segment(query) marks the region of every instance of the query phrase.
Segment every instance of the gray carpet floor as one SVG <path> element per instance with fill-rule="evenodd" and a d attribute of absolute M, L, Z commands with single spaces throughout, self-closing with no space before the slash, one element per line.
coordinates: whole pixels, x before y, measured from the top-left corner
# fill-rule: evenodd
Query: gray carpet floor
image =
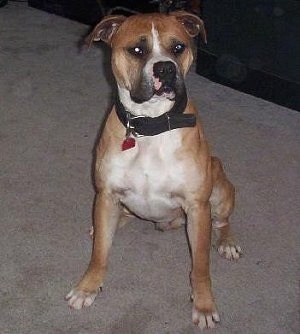
<path fill-rule="evenodd" d="M 189 280 L 190 260 L 184 229 L 164 233 L 155 231 L 152 224 L 135 219 L 117 232 L 111 254 L 109 270 L 104 291 L 90 308 L 82 311 L 70 311 L 63 297 L 79 279 L 89 260 L 91 244 L 88 234 L 91 220 L 94 192 L 91 176 L 94 143 L 104 114 L 110 102 L 111 88 L 105 68 L 108 64 L 107 53 L 102 45 L 95 46 L 87 53 L 78 53 L 77 40 L 87 32 L 87 26 L 31 8 L 24 4 L 11 2 L 0 10 L 0 247 L 1 254 L 0 269 L 0 334 L 61 334 L 188 334 L 199 333 L 192 324 Z M 191 71 L 187 79 L 190 96 L 198 105 L 213 152 L 223 160 L 227 172 L 237 189 L 237 201 L 232 223 L 245 255 L 238 263 L 231 263 L 222 259 L 212 248 L 211 271 L 214 291 L 221 317 L 221 325 L 212 333 L 231 334 L 286 334 L 299 333 L 298 301 L 299 247 L 299 198 L 300 114 L 296 112 L 208 81 Z"/>

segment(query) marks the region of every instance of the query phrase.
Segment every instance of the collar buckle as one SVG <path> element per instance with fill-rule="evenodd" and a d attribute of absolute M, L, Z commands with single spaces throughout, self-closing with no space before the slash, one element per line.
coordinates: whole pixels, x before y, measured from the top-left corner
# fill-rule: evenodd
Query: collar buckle
<path fill-rule="evenodd" d="M 131 135 L 132 135 L 137 138 L 142 137 L 144 137 L 144 135 L 140 134 L 135 131 L 135 127 L 132 123 L 132 119 L 133 120 L 140 118 L 144 118 L 147 116 L 141 115 L 134 115 L 127 111 L 126 112 L 126 137 L 128 137 Z"/>

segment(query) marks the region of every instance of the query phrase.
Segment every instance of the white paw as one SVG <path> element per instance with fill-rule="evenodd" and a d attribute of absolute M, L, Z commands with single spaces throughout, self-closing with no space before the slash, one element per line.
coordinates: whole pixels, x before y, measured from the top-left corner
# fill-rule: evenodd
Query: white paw
<path fill-rule="evenodd" d="M 87 293 L 73 289 L 67 294 L 65 298 L 68 302 L 68 304 L 70 307 L 78 310 L 84 308 L 82 307 L 87 307 L 91 306 L 95 299 L 97 295 L 97 293 Z"/>
<path fill-rule="evenodd" d="M 194 306 L 192 313 L 192 317 L 193 323 L 199 327 L 200 329 L 201 330 L 214 328 L 216 327 L 216 323 L 219 323 L 220 321 L 220 317 L 217 311 L 215 311 L 211 313 L 207 313 L 199 312 Z"/>
<path fill-rule="evenodd" d="M 227 244 L 229 245 L 220 245 L 218 248 L 218 253 L 222 256 L 229 260 L 238 260 L 242 255 L 242 250 L 240 246 L 236 245 L 231 245 Z"/>

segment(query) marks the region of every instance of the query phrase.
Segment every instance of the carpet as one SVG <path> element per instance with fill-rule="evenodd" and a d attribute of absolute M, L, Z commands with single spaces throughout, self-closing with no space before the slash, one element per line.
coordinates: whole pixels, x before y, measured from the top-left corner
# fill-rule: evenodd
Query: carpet
<path fill-rule="evenodd" d="M 199 332 L 192 324 L 189 281 L 190 259 L 184 229 L 162 233 L 155 230 L 152 224 L 136 219 L 116 233 L 110 257 L 110 265 L 103 292 L 90 308 L 80 311 L 70 311 L 63 297 L 78 280 L 88 264 L 91 248 L 88 232 L 91 222 L 94 193 L 91 174 L 95 141 L 104 115 L 111 102 L 111 79 L 109 75 L 109 51 L 100 43 L 85 53 L 78 53 L 78 41 L 90 27 L 28 7 L 25 3 L 10 2 L 0 10 L 0 94 L 0 248 L 2 256 L 0 263 L 0 334 L 62 334 L 190 334 Z M 300 208 L 299 201 L 300 114 L 294 111 L 214 83 L 196 74 L 193 67 L 187 79 L 190 96 L 198 106 L 213 153 L 219 156 L 224 163 L 227 174 L 237 188 L 236 210 L 232 218 L 232 226 L 246 255 L 236 263 L 231 263 L 219 257 L 213 246 L 211 257 L 211 273 L 214 293 L 221 317 L 221 325 L 212 333 L 231 334 L 295 334 L 299 332 L 298 300 L 299 258 L 299 226 Z"/>

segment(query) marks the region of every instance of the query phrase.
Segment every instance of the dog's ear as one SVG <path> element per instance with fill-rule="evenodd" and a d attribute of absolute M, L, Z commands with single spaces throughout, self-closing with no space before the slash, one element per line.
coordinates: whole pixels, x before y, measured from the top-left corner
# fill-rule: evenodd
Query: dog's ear
<path fill-rule="evenodd" d="M 204 22 L 197 16 L 193 14 L 183 11 L 178 11 L 170 13 L 170 15 L 175 16 L 178 21 L 182 24 L 189 35 L 191 37 L 196 37 L 199 33 L 204 43 L 207 43 L 206 30 L 205 32 Z"/>
<path fill-rule="evenodd" d="M 118 29 L 121 24 L 125 21 L 126 17 L 121 15 L 112 15 L 104 17 L 98 24 L 97 24 L 93 30 L 85 39 L 85 43 L 89 48 L 94 41 L 99 41 L 101 40 L 108 44 L 112 43 L 111 42 L 111 39 L 114 34 Z"/>

